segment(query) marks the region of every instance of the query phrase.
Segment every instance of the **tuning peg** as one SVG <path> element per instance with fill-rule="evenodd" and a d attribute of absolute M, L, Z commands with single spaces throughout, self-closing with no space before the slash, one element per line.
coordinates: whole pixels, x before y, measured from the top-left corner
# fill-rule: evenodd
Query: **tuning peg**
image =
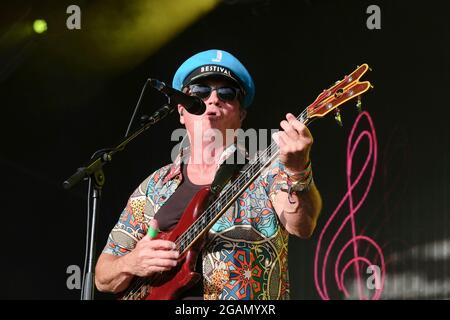
<path fill-rule="evenodd" d="M 360 113 L 362 112 L 362 107 L 361 96 L 358 96 L 357 99 L 356 107 L 359 114 Z"/>
<path fill-rule="evenodd" d="M 332 88 L 338 85 L 341 81 L 339 80 L 337 81 L 336 81 L 329 86 L 331 88 Z M 325 90 L 328 91 L 328 95 L 330 95 L 330 93 L 329 89 Z"/>
<path fill-rule="evenodd" d="M 342 127 L 343 126 L 341 116 L 340 111 L 337 107 L 334 112 L 335 114 L 335 119 L 338 124 L 338 125 Z"/>

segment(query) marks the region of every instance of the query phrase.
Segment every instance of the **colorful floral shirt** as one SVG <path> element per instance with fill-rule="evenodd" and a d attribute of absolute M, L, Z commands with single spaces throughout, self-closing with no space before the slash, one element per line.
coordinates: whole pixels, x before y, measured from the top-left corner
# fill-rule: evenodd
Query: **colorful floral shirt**
<path fill-rule="evenodd" d="M 272 203 L 275 193 L 283 188 L 287 188 L 287 177 L 282 164 L 276 161 L 260 175 L 210 229 L 207 236 L 207 242 L 202 254 L 203 264 L 204 299 L 240 300 L 257 299 L 289 299 L 288 258 L 288 233 L 279 220 Z M 183 157 L 182 152 L 175 162 L 165 166 L 156 171 L 143 181 L 130 197 L 117 223 L 109 235 L 108 240 L 103 252 L 119 256 L 123 256 L 133 250 L 137 243 L 146 233 L 149 222 L 175 191 L 183 179 L 180 168 Z M 229 148 L 224 151 L 222 158 L 226 158 L 226 154 L 232 152 Z"/>

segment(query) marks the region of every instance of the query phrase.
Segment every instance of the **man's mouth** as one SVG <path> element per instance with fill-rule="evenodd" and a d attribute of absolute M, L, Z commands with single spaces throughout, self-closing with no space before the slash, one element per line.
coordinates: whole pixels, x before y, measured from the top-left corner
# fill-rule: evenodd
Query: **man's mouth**
<path fill-rule="evenodd" d="M 214 118 L 219 118 L 220 116 L 221 115 L 217 112 L 211 111 L 207 111 L 209 112 L 206 112 L 205 116 L 209 118 L 216 119 Z"/>

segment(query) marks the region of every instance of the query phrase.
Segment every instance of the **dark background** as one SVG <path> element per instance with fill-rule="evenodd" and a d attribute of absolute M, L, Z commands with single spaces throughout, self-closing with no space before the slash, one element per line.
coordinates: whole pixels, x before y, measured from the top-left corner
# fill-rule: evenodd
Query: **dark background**
<path fill-rule="evenodd" d="M 363 107 L 373 117 L 378 141 L 378 161 L 373 186 L 356 219 L 358 231 L 376 240 L 383 248 L 386 261 L 386 280 L 382 299 L 438 299 L 450 297 L 449 178 L 449 141 L 448 112 L 450 4 L 444 1 L 430 1 L 420 4 L 404 1 L 303 1 L 237 0 L 220 2 L 215 9 L 205 14 L 144 55 L 103 56 L 104 50 L 112 45 L 107 37 L 139 11 L 127 10 L 129 1 L 20 1 L 0 5 L 0 93 L 2 145 L 0 155 L 2 182 L 2 228 L 1 299 L 78 299 L 80 291 L 66 288 L 67 266 L 83 266 L 86 216 L 86 183 L 81 184 L 69 191 L 62 190 L 61 183 L 89 158 L 95 150 L 114 145 L 123 135 L 145 79 L 152 77 L 171 83 L 174 72 L 183 61 L 196 52 L 212 48 L 226 50 L 237 56 L 248 68 L 256 83 L 256 98 L 245 123 L 244 128 L 278 128 L 279 122 L 287 112 L 299 113 L 323 90 L 364 62 L 374 69 L 363 77 L 372 82 L 375 88 L 363 97 Z M 347 138 L 357 114 L 352 102 L 342 109 L 344 128 L 339 128 L 331 117 L 313 123 L 310 128 L 315 140 L 312 155 L 315 179 L 324 200 L 323 210 L 316 233 L 309 240 L 291 239 L 290 246 L 291 295 L 293 299 L 320 299 L 313 282 L 313 260 L 319 232 L 347 190 L 345 172 Z M 101 250 L 129 195 L 146 176 L 170 160 L 170 151 L 177 142 L 170 141 L 171 132 L 180 126 L 175 114 L 138 138 L 105 169 L 106 179 L 97 238 L 97 252 Z M 21 26 L 43 16 L 49 23 L 48 33 L 16 37 Z M 78 4 L 82 11 L 82 30 L 68 30 L 66 8 L 71 4 Z M 381 10 L 381 30 L 369 30 L 366 26 L 367 6 L 377 4 Z M 140 113 L 150 113 L 163 101 L 157 92 L 148 90 Z M 343 299 L 343 294 L 334 289 L 332 298 Z M 101 41 L 91 35 L 96 32 L 104 32 Z M 111 295 L 97 294 L 96 298 L 111 299 Z M 152 43 L 152 38 L 141 38 L 142 43 Z M 99 24 L 93 20 L 103 15 L 105 19 Z M 160 19 L 171 19 L 156 11 Z"/>

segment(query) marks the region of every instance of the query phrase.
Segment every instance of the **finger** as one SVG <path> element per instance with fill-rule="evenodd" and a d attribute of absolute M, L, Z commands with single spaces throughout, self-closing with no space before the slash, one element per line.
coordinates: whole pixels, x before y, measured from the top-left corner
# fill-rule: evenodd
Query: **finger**
<path fill-rule="evenodd" d="M 164 267 L 156 266 L 153 266 L 149 267 L 147 272 L 146 272 L 144 276 L 149 276 L 155 273 L 168 271 L 172 269 L 172 267 Z"/>
<path fill-rule="evenodd" d="M 292 143 L 292 139 L 284 132 L 279 131 L 278 138 L 280 142 L 280 151 L 284 150 L 285 149 L 289 146 L 290 143 Z"/>
<path fill-rule="evenodd" d="M 152 249 L 157 250 L 175 250 L 176 248 L 176 246 L 174 242 L 165 240 L 158 239 L 156 240 L 152 240 L 150 241 L 145 245 Z"/>
<path fill-rule="evenodd" d="M 140 277 L 147 277 L 160 273 L 164 272 L 169 271 L 173 268 L 171 267 L 165 267 L 155 266 L 151 266 L 147 268 L 146 268 L 141 272 L 138 273 L 140 274 L 136 274 Z"/>
<path fill-rule="evenodd" d="M 151 219 L 149 223 L 147 232 L 147 236 L 152 239 L 157 237 L 158 234 L 160 230 L 159 229 L 159 224 L 157 220 L 155 219 Z"/>
<path fill-rule="evenodd" d="M 297 120 L 290 122 L 290 125 L 297 131 L 299 135 L 303 137 L 312 138 L 312 136 L 309 130 L 304 124 Z"/>
<path fill-rule="evenodd" d="M 151 267 L 167 267 L 171 268 L 176 266 L 178 263 L 176 260 L 159 258 L 152 258 L 144 261 L 144 265 L 146 265 L 150 268 Z"/>
<path fill-rule="evenodd" d="M 149 222 L 149 227 L 151 227 L 155 229 L 159 230 L 159 224 L 157 220 L 155 219 L 151 219 Z"/>
<path fill-rule="evenodd" d="M 287 118 L 288 122 L 298 121 L 296 117 L 291 113 L 287 113 L 286 116 L 286 120 Z"/>
<path fill-rule="evenodd" d="M 278 132 L 274 132 L 272 135 L 272 138 L 279 147 L 279 141 Z"/>
<path fill-rule="evenodd" d="M 273 139 L 276 143 L 280 149 L 284 146 L 284 141 L 280 140 L 280 138 L 279 137 L 281 132 L 277 132 L 273 133 L 272 137 Z"/>
<path fill-rule="evenodd" d="M 304 126 L 302 122 L 297 119 L 293 114 L 289 113 L 286 116 L 286 118 L 288 122 L 293 128 L 294 130 L 299 131 L 297 130 L 302 128 L 301 124 L 302 125 Z"/>
<path fill-rule="evenodd" d="M 293 139 L 297 139 L 298 137 L 298 133 L 294 128 L 294 127 L 290 125 L 290 123 L 285 120 L 284 120 L 280 122 L 280 125 L 283 129 L 286 134 Z"/>
<path fill-rule="evenodd" d="M 147 252 L 145 252 L 145 256 L 148 258 L 155 258 L 168 259 L 177 260 L 178 259 L 180 255 L 178 251 L 170 250 L 171 251 L 165 250 L 150 250 Z"/>

